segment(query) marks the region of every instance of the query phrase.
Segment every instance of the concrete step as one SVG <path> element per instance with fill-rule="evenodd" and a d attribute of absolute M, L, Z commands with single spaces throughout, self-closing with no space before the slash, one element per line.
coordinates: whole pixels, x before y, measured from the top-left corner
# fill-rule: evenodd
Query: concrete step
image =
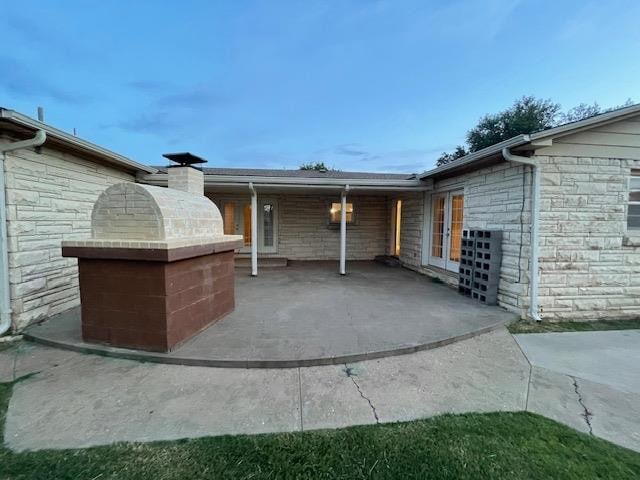
<path fill-rule="evenodd" d="M 286 267 L 288 263 L 288 259 L 285 257 L 258 257 L 258 268 Z M 237 255 L 235 258 L 235 266 L 239 268 L 251 268 L 251 257 L 244 255 Z"/>

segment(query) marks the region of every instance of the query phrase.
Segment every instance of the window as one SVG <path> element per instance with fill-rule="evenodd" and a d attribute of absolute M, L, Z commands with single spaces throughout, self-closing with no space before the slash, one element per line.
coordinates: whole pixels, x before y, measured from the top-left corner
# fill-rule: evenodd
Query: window
<path fill-rule="evenodd" d="M 432 224 L 432 243 L 431 254 L 433 257 L 442 258 L 443 254 L 444 229 L 445 219 L 445 206 L 446 196 L 439 196 L 433 199 Z"/>
<path fill-rule="evenodd" d="M 330 204 L 329 217 L 329 224 L 339 224 L 341 220 L 341 202 L 333 202 Z M 354 210 L 353 203 L 347 202 L 346 205 L 346 223 L 351 225 L 354 221 Z"/>
<path fill-rule="evenodd" d="M 629 204 L 628 208 L 627 225 L 629 230 L 634 230 L 640 232 L 640 170 L 632 170 L 631 174 L 630 183 Z"/>
<path fill-rule="evenodd" d="M 274 247 L 274 205 L 270 203 L 263 203 L 263 247 Z"/>

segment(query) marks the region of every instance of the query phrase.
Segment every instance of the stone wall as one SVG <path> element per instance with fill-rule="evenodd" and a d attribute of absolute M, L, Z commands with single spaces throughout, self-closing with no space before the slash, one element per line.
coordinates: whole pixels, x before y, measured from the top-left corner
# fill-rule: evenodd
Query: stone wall
<path fill-rule="evenodd" d="M 524 167 L 502 163 L 497 165 L 459 176 L 437 181 L 434 185 L 436 192 L 464 189 L 464 229 L 483 229 L 503 231 L 503 253 L 498 300 L 500 305 L 525 317 L 529 303 L 528 290 L 529 233 L 531 177 L 527 170 L 523 179 Z M 423 223 L 424 208 L 430 209 L 429 194 L 425 203 L 422 194 L 406 195 L 403 205 L 401 262 L 407 267 L 442 279 L 450 283 L 457 283 L 457 274 L 427 265 L 426 259 L 430 245 L 429 235 L 423 242 L 425 231 Z M 423 244 L 427 251 L 423 255 Z M 430 223 L 430 214 L 426 219 Z"/>
<path fill-rule="evenodd" d="M 549 320 L 640 317 L 640 239 L 628 238 L 626 231 L 626 215 L 628 199 L 628 182 L 631 168 L 640 168 L 640 161 L 605 158 L 536 156 L 543 168 L 540 237 L 540 304 L 542 317 Z"/>
<path fill-rule="evenodd" d="M 338 195 L 267 195 L 271 199 L 276 200 L 278 205 L 278 244 L 277 253 L 271 255 L 285 257 L 292 260 L 337 260 L 339 256 L 340 232 L 339 225 L 328 225 L 328 212 L 331 202 L 340 201 Z M 382 195 L 370 196 L 348 195 L 348 201 L 354 203 L 355 217 L 355 224 L 347 226 L 347 260 L 371 260 L 377 255 L 384 254 L 388 249 L 388 232 L 390 220 L 387 197 Z M 246 195 L 217 194 L 206 191 L 206 195 L 213 199 L 221 210 L 225 201 L 249 201 L 250 197 Z M 262 197 L 259 191 L 258 198 Z"/>
<path fill-rule="evenodd" d="M 423 229 L 423 218 L 424 196 L 422 192 L 419 193 L 406 193 L 400 196 L 402 201 L 401 218 L 400 253 L 399 260 L 406 266 L 413 269 L 419 269 L 421 264 Z"/>
<path fill-rule="evenodd" d="M 31 150 L 21 150 L 8 153 L 5 160 L 8 231 L 9 269 L 11 289 L 13 330 L 19 330 L 32 323 L 75 306 L 79 304 L 77 260 L 61 256 L 61 241 L 89 237 L 91 233 L 91 213 L 93 205 L 99 194 L 111 184 L 124 181 L 133 181 L 133 175 L 68 154 L 45 148 L 38 154 Z"/>

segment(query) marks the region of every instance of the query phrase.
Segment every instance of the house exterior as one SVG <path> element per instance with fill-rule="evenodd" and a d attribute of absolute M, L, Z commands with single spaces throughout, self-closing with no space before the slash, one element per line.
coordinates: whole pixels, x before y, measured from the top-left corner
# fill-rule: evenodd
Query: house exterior
<path fill-rule="evenodd" d="M 244 246 L 236 254 L 251 260 L 252 274 L 258 274 L 266 260 L 335 260 L 337 273 L 348 273 L 348 260 L 371 260 L 380 255 L 397 256 L 402 266 L 456 284 L 460 255 L 460 240 L 464 230 L 481 229 L 503 231 L 502 258 L 498 298 L 499 305 L 526 318 L 555 321 L 564 319 L 627 318 L 640 316 L 640 106 L 632 106 L 531 135 L 522 135 L 469 155 L 447 165 L 419 174 L 383 174 L 356 172 L 204 168 L 204 193 L 219 206 L 224 220 L 224 234 L 242 234 Z M 60 240 L 87 236 L 92 203 L 108 185 L 124 180 L 163 186 L 169 185 L 167 169 L 142 165 L 19 114 L 0 109 L 0 151 L 42 129 L 48 134 L 42 145 L 17 148 L 3 153 L 6 239 L 12 325 L 15 331 L 79 303 L 75 260 L 60 257 Z"/>
<path fill-rule="evenodd" d="M 73 307 L 79 304 L 77 260 L 61 257 L 61 240 L 87 237 L 91 230 L 90 223 L 92 207 L 99 194 L 112 184 L 124 181 L 134 181 L 137 173 L 153 173 L 155 169 L 140 164 L 43 123 L 10 110 L 0 109 L 0 160 L 3 166 L 0 181 L 0 215 L 2 230 L 0 241 L 0 277 L 2 281 L 1 325 L 10 323 L 13 331 L 19 331 L 28 325 Z M 43 132 L 42 145 L 12 149 L 16 142 L 32 139 L 39 132 Z"/>

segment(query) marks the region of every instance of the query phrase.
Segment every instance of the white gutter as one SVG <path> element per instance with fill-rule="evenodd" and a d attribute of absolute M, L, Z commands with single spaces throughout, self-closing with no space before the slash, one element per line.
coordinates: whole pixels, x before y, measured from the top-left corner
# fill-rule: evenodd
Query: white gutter
<path fill-rule="evenodd" d="M 255 277 L 258 273 L 257 251 L 258 241 L 257 214 L 257 193 L 254 187 L 253 183 L 249 183 L 249 189 L 251 193 L 251 268 L 252 270 L 251 275 Z"/>
<path fill-rule="evenodd" d="M 456 160 L 418 175 L 418 178 L 423 179 L 429 177 L 465 166 L 483 158 L 500 152 L 505 148 L 510 148 L 527 144 L 530 140 L 529 136 L 522 134 L 469 154 Z"/>
<path fill-rule="evenodd" d="M 350 188 L 347 183 L 342 191 L 341 196 L 341 209 L 340 232 L 340 255 L 339 272 L 342 276 L 346 274 L 346 199 L 347 193 Z"/>
<path fill-rule="evenodd" d="M 128 158 L 61 130 L 12 110 L 0 108 L 0 118 L 8 120 L 15 124 L 30 128 L 31 129 L 44 131 L 48 135 L 50 139 L 57 139 L 65 143 L 93 154 L 102 157 L 112 164 L 128 168 L 139 172 L 152 173 L 156 173 L 157 169 L 134 161 Z"/>
<path fill-rule="evenodd" d="M 503 147 L 502 154 L 504 159 L 510 162 L 531 166 L 533 179 L 532 178 L 531 210 L 530 247 L 531 245 L 529 273 L 530 283 L 530 317 L 536 321 L 541 321 L 538 304 L 539 270 L 539 220 L 540 198 L 540 178 L 539 165 L 529 158 L 515 155 L 510 152 L 508 147 Z"/>
<path fill-rule="evenodd" d="M 42 145 L 46 139 L 46 134 L 44 130 L 38 130 L 33 138 L 27 140 L 10 143 L 4 146 L 0 146 L 0 255 L 0 336 L 8 331 L 11 325 L 11 305 L 9 276 L 7 234 L 6 201 L 6 192 L 5 165 L 6 153 L 15 150 L 25 148 L 36 147 Z"/>
<path fill-rule="evenodd" d="M 246 187 L 250 182 L 256 186 L 267 187 L 305 188 L 309 187 L 342 189 L 347 182 L 352 188 L 371 189 L 424 190 L 432 189 L 431 185 L 416 179 L 364 179 L 342 178 L 300 177 L 237 176 L 227 175 L 212 175 L 204 174 L 204 186 Z M 139 175 L 138 182 L 160 186 L 165 186 L 167 182 L 167 174 L 159 174 Z"/>
<path fill-rule="evenodd" d="M 430 170 L 418 175 L 419 180 L 447 172 L 472 163 L 483 158 L 500 152 L 505 148 L 515 148 L 529 143 L 539 145 L 546 141 L 556 138 L 576 133 L 589 128 L 623 120 L 636 116 L 640 113 L 640 104 L 633 105 L 590 117 L 586 119 L 561 125 L 556 127 L 529 134 L 521 134 L 485 148 L 469 154 L 445 165 Z"/>

